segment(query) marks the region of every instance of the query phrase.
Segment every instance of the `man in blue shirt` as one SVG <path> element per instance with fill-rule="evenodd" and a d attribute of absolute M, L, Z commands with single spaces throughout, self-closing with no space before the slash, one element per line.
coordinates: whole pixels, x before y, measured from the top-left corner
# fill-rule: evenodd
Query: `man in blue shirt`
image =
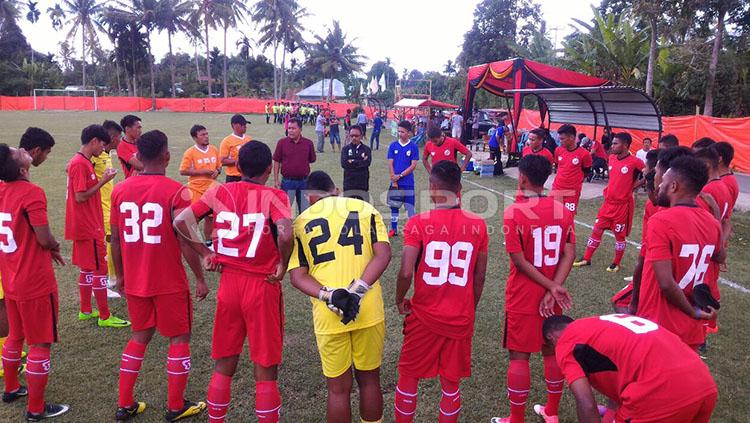
<path fill-rule="evenodd" d="M 501 122 L 497 127 L 491 137 L 488 144 L 490 151 L 490 159 L 495 161 L 493 176 L 503 175 L 502 158 L 501 148 L 500 147 L 504 141 L 505 126 Z"/>
<path fill-rule="evenodd" d="M 411 141 L 412 127 L 411 122 L 404 120 L 398 124 L 398 139 L 390 144 L 387 155 L 390 173 L 390 184 L 388 194 L 388 204 L 391 209 L 391 229 L 387 236 L 392 237 L 397 235 L 398 228 L 399 210 L 403 204 L 406 209 L 409 218 L 415 214 L 415 182 L 413 173 L 420 158 L 419 150 L 416 144 Z"/>
<path fill-rule="evenodd" d="M 379 150 L 379 138 L 382 126 L 383 126 L 383 119 L 379 116 L 379 112 L 374 113 L 373 127 L 373 131 L 370 138 L 370 149 L 374 148 L 373 147 L 373 141 L 375 141 L 375 150 Z"/>

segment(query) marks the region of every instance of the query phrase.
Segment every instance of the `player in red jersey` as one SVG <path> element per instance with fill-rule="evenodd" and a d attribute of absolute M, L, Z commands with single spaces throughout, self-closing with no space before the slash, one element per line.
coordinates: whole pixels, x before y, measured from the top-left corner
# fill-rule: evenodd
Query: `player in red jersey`
<path fill-rule="evenodd" d="M 695 348 L 704 342 L 703 320 L 710 320 L 716 317 L 716 310 L 710 307 L 703 308 L 696 306 L 693 294 L 694 287 L 704 282 L 718 264 L 724 261 L 724 250 L 721 244 L 721 230 L 718 222 L 710 214 L 696 205 L 696 197 L 708 179 L 706 167 L 699 159 L 685 155 L 670 161 L 668 170 L 664 171 L 661 160 L 656 166 L 663 175 L 659 186 L 658 205 L 670 207 L 651 217 L 647 235 L 647 250 L 639 296 L 638 315 L 654 321 L 677 335 L 688 345 Z"/>
<path fill-rule="evenodd" d="M 428 173 L 438 162 L 446 160 L 457 164 L 457 153 L 464 155 L 464 160 L 460 170 L 465 170 L 472 157 L 472 152 L 458 140 L 454 138 L 446 137 L 438 126 L 430 126 L 427 131 L 427 136 L 429 140 L 424 147 L 422 161 Z M 432 162 L 430 165 L 430 157 Z"/>
<path fill-rule="evenodd" d="M 72 257 L 71 262 L 80 269 L 79 283 L 80 305 L 79 320 L 87 320 L 98 317 L 98 326 L 103 327 L 127 327 L 131 323 L 110 314 L 107 299 L 107 269 L 105 239 L 102 209 L 99 189 L 116 176 L 116 169 L 106 169 L 101 180 L 96 177 L 93 165 L 89 159 L 93 156 L 99 156 L 109 142 L 109 133 L 100 125 L 91 125 L 83 129 L 81 137 L 82 146 L 67 165 L 68 182 L 66 208 L 65 239 L 73 241 Z M 92 312 L 91 301 L 92 290 L 97 303 L 98 311 Z"/>
<path fill-rule="evenodd" d="M 207 396 L 209 418 L 212 423 L 224 422 L 231 396 L 231 383 L 246 336 L 250 347 L 250 357 L 255 366 L 256 394 L 256 415 L 261 422 L 279 422 L 281 400 L 277 384 L 277 369 L 281 362 L 283 338 L 283 307 L 281 285 L 293 246 L 290 203 L 285 192 L 265 185 L 272 170 L 271 151 L 265 143 L 255 141 L 244 144 L 239 151 L 239 166 L 243 180 L 211 188 L 201 199 L 185 210 L 176 218 L 175 225 L 179 232 L 189 237 L 194 248 L 200 248 L 204 255 L 209 251 L 200 240 L 195 222 L 213 213 L 215 217 L 215 238 L 213 242 L 216 253 L 208 256 L 207 262 L 219 267 L 222 272 L 217 295 L 217 305 L 212 338 L 212 358 L 216 361 Z"/>
<path fill-rule="evenodd" d="M 439 376 L 442 390 L 438 421 L 442 423 L 457 422 L 461 408 L 460 380 L 471 375 L 471 349 L 476 307 L 484 286 L 487 261 L 488 235 L 486 224 L 482 218 L 461 208 L 460 200 L 461 182 L 461 169 L 454 163 L 443 161 L 432 167 L 430 178 L 430 197 L 436 209 L 412 217 L 404 228 L 404 246 L 401 265 L 397 280 L 396 301 L 400 313 L 406 316 L 404 322 L 404 340 L 399 361 L 399 378 L 395 396 L 395 419 L 397 423 L 411 423 L 414 419 L 417 403 L 417 390 L 419 379 Z M 404 299 L 414 279 L 414 291 L 411 299 Z"/>
<path fill-rule="evenodd" d="M 116 421 L 126 420 L 144 411 L 147 404 L 134 401 L 133 390 L 148 345 L 156 330 L 170 341 L 167 358 L 168 402 L 166 421 L 174 421 L 200 413 L 207 405 L 202 402 L 196 403 L 184 400 L 183 396 L 191 366 L 189 341 L 191 332 L 192 310 L 188 280 L 182 262 L 184 256 L 196 278 L 196 297 L 201 301 L 209 292 L 204 280 L 200 256 L 189 246 L 180 242 L 172 226 L 172 218 L 191 203 L 181 184 L 165 176 L 170 157 L 167 136 L 160 131 L 149 131 L 138 139 L 138 160 L 145 165 L 141 173 L 117 185 L 112 193 L 111 234 L 113 259 L 117 278 L 117 291 L 126 296 L 133 332 L 123 352 L 120 366 L 119 397 Z"/>
<path fill-rule="evenodd" d="M 125 178 L 132 176 L 143 170 L 143 163 L 136 157 L 137 153 L 136 141 L 140 138 L 142 131 L 141 119 L 133 115 L 126 115 L 121 119 L 120 124 L 124 131 L 125 135 L 117 147 L 117 155 L 123 169 L 123 173 Z"/>
<path fill-rule="evenodd" d="M 727 185 L 732 197 L 731 209 L 733 209 L 739 194 L 739 186 L 736 178 L 731 170 L 731 165 L 734 155 L 734 149 L 730 143 L 723 141 L 715 144 L 713 147 L 720 157 L 719 168 L 720 179 Z"/>
<path fill-rule="evenodd" d="M 590 266 L 593 256 L 600 244 L 604 231 L 609 230 L 613 232 L 615 237 L 615 254 L 612 262 L 607 269 L 608 272 L 618 272 L 627 245 L 626 238 L 630 234 L 635 208 L 635 203 L 633 191 L 641 187 L 645 181 L 641 177 L 644 167 L 644 163 L 628 151 L 633 140 L 629 133 L 622 132 L 614 135 L 611 150 L 613 154 L 609 158 L 609 180 L 608 185 L 604 190 L 604 201 L 598 212 L 592 233 L 588 240 L 586 250 L 583 258 L 572 265 L 576 267 Z"/>
<path fill-rule="evenodd" d="M 570 271 L 575 255 L 575 239 L 573 214 L 554 198 L 543 196 L 543 186 L 551 172 L 551 166 L 547 160 L 537 155 L 523 157 L 519 163 L 519 188 L 526 194 L 526 199 L 510 206 L 505 212 L 503 230 L 506 248 L 511 260 L 511 268 L 506 287 L 505 315 L 503 347 L 509 351 L 509 366 L 507 374 L 508 396 L 510 402 L 511 416 L 504 418 L 493 418 L 493 423 L 523 423 L 525 416 L 526 402 L 531 384 L 529 361 L 531 353 L 542 352 L 544 363 L 544 374 L 548 393 L 546 405 L 538 404 L 534 406 L 535 413 L 543 417 L 546 422 L 558 422 L 558 409 L 563 387 L 563 380 L 551 349 L 545 347 L 541 334 L 541 328 L 544 317 L 571 307 L 570 293 L 562 286 Z"/>
<path fill-rule="evenodd" d="M 648 226 L 648 222 L 651 216 L 661 209 L 656 205 L 657 193 L 655 183 L 656 165 L 660 149 L 652 149 L 647 152 L 644 170 L 644 179 L 647 192 L 647 198 L 644 205 L 644 210 L 642 222 L 642 234 L 641 246 L 631 280 L 629 284 L 613 296 L 611 302 L 616 313 L 628 313 L 633 295 L 634 280 L 640 283 L 646 251 L 646 235 Z"/>
<path fill-rule="evenodd" d="M 523 157 L 534 154 L 539 155 L 547 159 L 551 165 L 554 165 L 555 160 L 550 150 L 543 146 L 543 142 L 545 138 L 545 131 L 541 128 L 535 128 L 530 131 L 528 137 L 528 146 L 524 147 L 522 151 L 522 155 Z"/>
<path fill-rule="evenodd" d="M 587 174 L 591 172 L 592 164 L 592 158 L 590 153 L 585 149 L 577 145 L 576 130 L 574 126 L 565 124 L 558 129 L 561 145 L 555 151 L 555 161 L 557 168 L 557 173 L 552 186 L 551 196 L 555 197 L 564 204 L 566 208 L 575 214 L 580 196 L 584 179 Z"/>
<path fill-rule="evenodd" d="M 597 422 L 601 420 L 592 388 L 602 393 L 618 405 L 614 421 L 640 423 L 708 423 L 716 403 L 718 391 L 707 365 L 672 333 L 651 321 L 633 315 L 615 314 L 574 320 L 566 316 L 552 316 L 544 322 L 543 331 L 545 342 L 554 348 L 557 361 L 576 400 L 578 422 Z"/>
<path fill-rule="evenodd" d="M 0 196 L 0 272 L 3 276 L 2 282 L 10 330 L 2 351 L 2 362 L 5 370 L 3 402 L 12 402 L 24 396 L 29 396 L 26 418 L 30 422 L 65 414 L 70 407 L 62 404 L 46 404 L 44 396 L 50 368 L 50 354 L 51 344 L 57 341 L 58 292 L 52 262 L 64 265 L 59 249 L 59 244 L 53 236 L 48 223 L 46 197 L 43 190 L 29 181 L 29 172 L 33 159 L 24 149 L 11 148 L 4 144 L 0 144 Z M 28 389 L 20 385 L 18 375 L 24 341 L 30 346 L 27 361 L 27 375 Z"/>

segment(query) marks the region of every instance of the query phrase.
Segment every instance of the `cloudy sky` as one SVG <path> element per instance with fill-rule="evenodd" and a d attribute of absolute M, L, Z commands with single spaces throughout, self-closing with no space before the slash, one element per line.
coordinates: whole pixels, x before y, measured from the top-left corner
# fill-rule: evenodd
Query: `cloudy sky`
<path fill-rule="evenodd" d="M 410 69 L 442 71 L 447 60 L 454 60 L 460 51 L 464 33 L 471 28 L 474 7 L 479 0 L 464 0 L 448 2 L 438 2 L 431 0 L 380 0 L 373 2 L 364 2 L 332 0 L 299 0 L 300 4 L 307 8 L 311 15 L 302 22 L 308 38 L 312 42 L 312 33 L 324 34 L 333 19 L 339 20 L 343 29 L 350 38 L 356 38 L 355 44 L 366 57 L 367 68 L 373 63 L 388 57 L 399 74 L 406 68 Z M 554 41 L 556 27 L 558 44 L 571 30 L 572 17 L 587 20 L 593 16 L 589 0 L 537 0 L 542 6 L 543 17 L 547 21 L 548 35 Z M 26 10 L 22 12 L 21 26 L 29 42 L 38 51 L 56 53 L 70 26 L 59 32 L 53 30 L 46 10 L 55 4 L 57 0 L 38 0 L 37 6 L 43 13 L 38 23 L 32 24 L 25 20 Z M 157 34 L 152 37 L 154 54 L 160 59 L 167 51 L 166 34 Z M 192 53 L 193 49 L 187 40 L 181 37 L 172 42 L 176 52 Z M 235 41 L 239 38 L 239 31 L 232 31 L 228 37 L 228 52 L 236 53 Z M 222 48 L 223 34 L 217 30 L 210 34 L 211 45 Z M 254 39 L 255 29 L 253 24 L 249 23 L 238 29 Z M 99 38 L 105 46 L 110 47 L 104 35 Z M 79 49 L 80 39 L 73 46 Z M 270 56 L 270 50 L 265 53 Z"/>

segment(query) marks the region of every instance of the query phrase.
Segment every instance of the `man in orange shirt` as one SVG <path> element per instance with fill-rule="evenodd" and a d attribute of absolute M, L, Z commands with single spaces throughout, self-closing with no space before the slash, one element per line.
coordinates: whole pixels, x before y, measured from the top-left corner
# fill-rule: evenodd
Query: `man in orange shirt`
<path fill-rule="evenodd" d="M 246 135 L 247 126 L 248 122 L 243 115 L 235 114 L 230 121 L 233 132 L 222 140 L 219 151 L 219 155 L 221 159 L 221 165 L 226 167 L 226 182 L 236 182 L 241 180 L 241 174 L 237 166 L 239 149 L 246 143 L 252 140 L 251 136 Z"/>
<path fill-rule="evenodd" d="M 188 176 L 188 188 L 191 194 L 191 202 L 194 203 L 198 201 L 208 189 L 217 184 L 216 180 L 221 170 L 221 162 L 219 158 L 219 152 L 216 147 L 210 144 L 208 132 L 204 126 L 200 125 L 195 125 L 190 129 L 190 134 L 194 141 L 195 145 L 186 150 L 183 156 L 179 171 L 182 176 Z M 205 219 L 204 234 L 206 242 L 210 243 L 213 226 L 213 218 L 210 216 Z"/>

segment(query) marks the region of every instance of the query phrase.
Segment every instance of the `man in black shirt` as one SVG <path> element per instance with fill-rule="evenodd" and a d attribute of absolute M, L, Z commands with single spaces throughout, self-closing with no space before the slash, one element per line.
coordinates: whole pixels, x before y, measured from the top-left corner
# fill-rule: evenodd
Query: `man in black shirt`
<path fill-rule="evenodd" d="M 350 143 L 341 149 L 341 165 L 344 170 L 343 190 L 345 196 L 359 199 L 370 202 L 369 189 L 369 167 L 371 163 L 371 149 L 362 143 L 363 130 L 359 125 L 352 125 L 349 130 Z"/>

